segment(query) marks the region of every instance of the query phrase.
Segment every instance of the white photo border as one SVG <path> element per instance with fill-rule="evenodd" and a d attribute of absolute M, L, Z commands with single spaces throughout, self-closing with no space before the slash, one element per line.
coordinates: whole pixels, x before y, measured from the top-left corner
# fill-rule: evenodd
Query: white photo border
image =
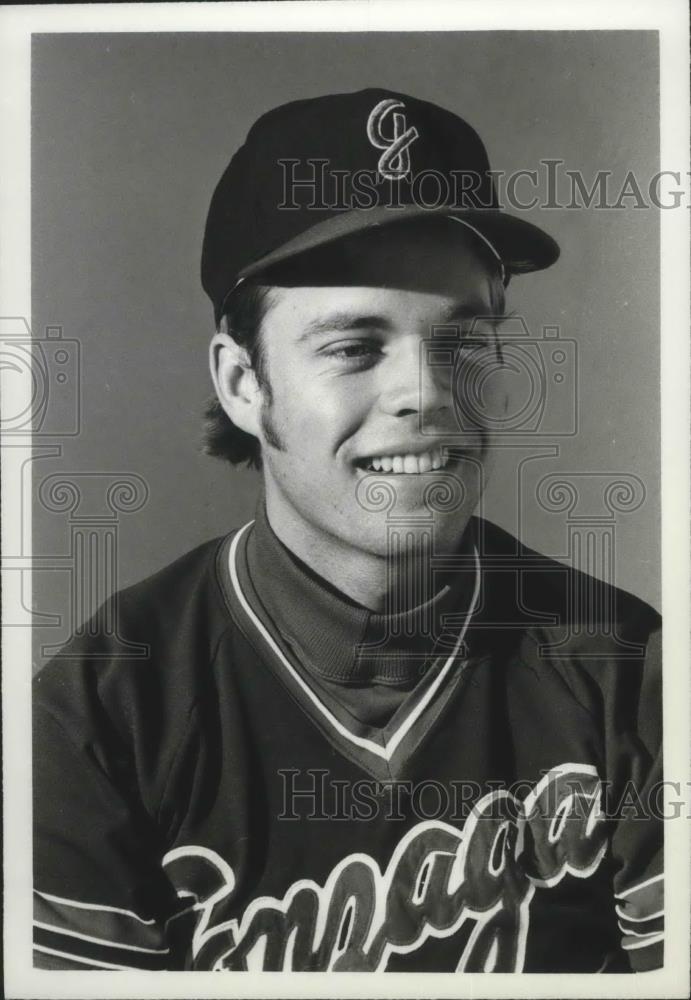
<path fill-rule="evenodd" d="M 292 3 L 68 4 L 4 7 L 0 12 L 0 55 L 2 171 L 0 177 L 0 316 L 31 317 L 30 166 L 30 49 L 32 33 L 101 32 L 221 32 L 304 31 L 579 30 L 656 30 L 660 38 L 661 168 L 689 174 L 689 97 L 688 12 L 684 0 L 619 0 L 567 3 L 562 0 L 465 0 L 461 3 L 383 1 L 319 2 Z M 689 824 L 683 820 L 667 823 L 665 848 L 667 932 L 664 969 L 636 975 L 468 974 L 407 974 L 243 973 L 166 973 L 52 972 L 31 968 L 31 784 L 30 721 L 31 629 L 15 627 L 3 630 L 4 918 L 5 994 L 9 997 L 223 997 L 236 992 L 244 997 L 604 997 L 685 997 L 689 995 Z M 684 816 L 689 816 L 689 530 L 689 217 L 687 193 L 685 210 L 661 212 L 662 554 L 662 607 L 664 620 L 664 743 L 666 780 L 680 783 L 686 797 Z M 30 511 L 22 510 L 18 484 L 2 476 L 3 553 L 21 522 L 30 526 Z M 13 377 L 3 403 L 15 413 L 31 391 Z M 8 578 L 3 565 L 3 590 L 8 595 Z"/>

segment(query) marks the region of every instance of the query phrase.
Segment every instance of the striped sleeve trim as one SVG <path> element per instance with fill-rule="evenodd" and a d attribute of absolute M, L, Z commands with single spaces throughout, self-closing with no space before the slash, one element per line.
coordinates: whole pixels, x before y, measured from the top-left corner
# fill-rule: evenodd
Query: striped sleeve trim
<path fill-rule="evenodd" d="M 633 924 L 645 922 L 664 916 L 664 908 L 644 916 L 636 917 L 631 915 L 618 905 L 615 906 L 615 911 L 619 917 L 624 919 L 628 922 Z"/>
<path fill-rule="evenodd" d="M 664 937 L 664 876 L 660 874 L 643 880 L 630 886 L 616 894 L 615 910 L 618 920 L 618 927 L 622 934 L 621 946 L 629 955 L 630 961 L 635 971 L 643 971 L 662 966 L 664 959 L 663 953 Z"/>
<path fill-rule="evenodd" d="M 169 948 L 152 948 L 122 943 L 81 933 L 38 921 L 34 921 L 33 924 L 35 928 L 56 934 L 74 938 L 91 943 L 111 947 L 143 953 L 156 954 L 168 954 Z"/>
<path fill-rule="evenodd" d="M 60 964 L 67 968 L 112 970 L 119 971 L 142 971 L 142 966 L 120 964 L 113 962 L 100 961 L 60 950 L 35 944 L 34 949 L 35 954 L 55 957 L 61 960 Z M 54 966 L 54 962 L 45 963 L 49 968 Z M 41 962 L 35 962 L 36 967 L 40 967 Z"/>
<path fill-rule="evenodd" d="M 646 938 L 654 935 L 663 933 L 664 929 L 664 922 L 662 918 L 659 918 L 632 926 L 627 923 L 629 922 L 618 921 L 618 926 L 621 932 L 625 935 L 637 938 Z"/>
<path fill-rule="evenodd" d="M 34 890 L 34 920 L 38 923 L 70 932 L 113 942 L 119 946 L 156 951 L 164 947 L 162 932 L 153 918 L 145 918 L 131 911 L 101 904 L 88 903 L 47 894 Z"/>
<path fill-rule="evenodd" d="M 635 885 L 616 895 L 615 909 L 618 916 L 625 924 L 642 924 L 662 918 L 664 914 L 664 885 L 663 876 L 659 875 Z M 642 926 L 634 927 L 630 930 L 640 932 L 650 929 Z"/>
<path fill-rule="evenodd" d="M 645 890 L 654 893 L 661 893 L 664 874 L 660 874 L 646 879 L 630 887 L 623 891 L 615 894 L 617 899 L 626 899 Z"/>
<path fill-rule="evenodd" d="M 664 933 L 658 933 L 644 939 L 640 939 L 636 940 L 631 938 L 624 938 L 622 945 L 623 948 L 630 951 L 648 947 L 662 943 L 664 939 Z"/>
<path fill-rule="evenodd" d="M 131 911 L 101 904 L 91 904 L 49 895 L 35 891 L 34 943 L 38 953 L 84 966 L 101 968 L 159 970 L 168 968 L 169 952 L 163 932 L 153 919 L 145 918 Z"/>

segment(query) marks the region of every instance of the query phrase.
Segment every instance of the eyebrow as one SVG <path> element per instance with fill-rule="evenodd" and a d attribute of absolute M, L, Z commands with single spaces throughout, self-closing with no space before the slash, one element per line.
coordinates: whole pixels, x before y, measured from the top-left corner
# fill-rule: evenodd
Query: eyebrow
<path fill-rule="evenodd" d="M 298 340 L 300 342 L 322 333 L 333 331 L 345 332 L 366 329 L 372 329 L 391 330 L 393 325 L 385 316 L 373 314 L 363 314 L 352 312 L 336 312 L 309 322 L 304 328 Z"/>
<path fill-rule="evenodd" d="M 393 329 L 393 323 L 385 316 L 377 314 L 363 314 L 355 312 L 339 311 L 310 321 L 304 328 L 298 339 L 301 342 L 327 332 L 351 332 L 363 329 L 389 331 Z M 458 321 L 493 315 L 489 302 L 478 299 L 460 303 L 454 303 L 443 311 L 433 326 L 441 326 Z"/>

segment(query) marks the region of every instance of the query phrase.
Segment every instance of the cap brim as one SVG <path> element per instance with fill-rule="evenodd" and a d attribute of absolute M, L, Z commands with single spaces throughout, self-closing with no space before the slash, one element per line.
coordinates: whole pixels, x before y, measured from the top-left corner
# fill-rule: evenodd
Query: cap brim
<path fill-rule="evenodd" d="M 489 243 L 501 261 L 507 274 L 526 273 L 544 269 L 552 265 L 559 257 L 560 249 L 555 240 L 540 228 L 527 221 L 494 209 L 472 209 L 459 211 L 443 207 L 432 209 L 415 206 L 406 206 L 399 208 L 379 207 L 371 209 L 356 209 L 336 215 L 315 225 L 298 236 L 249 264 L 239 272 L 238 280 L 254 276 L 271 266 L 300 254 L 349 235 L 375 227 L 423 217 L 446 217 L 465 222 Z"/>

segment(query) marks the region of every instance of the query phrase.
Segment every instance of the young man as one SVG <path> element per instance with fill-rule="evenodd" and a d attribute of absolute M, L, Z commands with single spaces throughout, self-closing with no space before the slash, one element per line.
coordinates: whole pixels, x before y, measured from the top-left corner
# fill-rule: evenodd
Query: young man
<path fill-rule="evenodd" d="M 659 616 L 639 600 L 539 555 L 473 513 L 487 480 L 507 409 L 503 292 L 510 276 L 552 265 L 559 248 L 542 230 L 498 210 L 484 147 L 472 129 L 452 113 L 405 95 L 371 90 L 298 102 L 271 111 L 256 123 L 215 190 L 206 227 L 201 277 L 216 310 L 210 362 L 218 401 L 210 409 L 209 451 L 262 467 L 263 491 L 255 522 L 203 546 L 119 596 L 36 680 L 35 835 L 36 965 L 60 968 L 468 971 L 627 971 L 654 968 L 662 963 L 662 832 L 651 805 L 660 775 Z M 146 658 L 122 658 L 114 635 L 147 648 Z"/>

